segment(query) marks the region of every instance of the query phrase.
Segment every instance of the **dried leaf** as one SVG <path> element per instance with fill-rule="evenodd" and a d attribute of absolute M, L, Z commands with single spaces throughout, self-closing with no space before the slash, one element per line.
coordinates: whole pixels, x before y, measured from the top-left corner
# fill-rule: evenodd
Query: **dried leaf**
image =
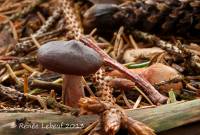
<path fill-rule="evenodd" d="M 142 76 L 146 79 L 152 84 L 156 84 L 164 81 L 168 81 L 180 75 L 179 74 L 175 69 L 174 69 L 168 66 L 164 65 L 165 64 L 156 63 L 156 64 L 149 66 L 151 67 L 136 69 L 130 69 L 132 72 L 137 73 Z M 171 83 L 160 86 L 160 91 L 166 93 L 170 90 L 173 89 L 176 93 L 180 93 L 180 91 L 182 88 L 183 87 L 181 82 Z M 127 77 L 123 74 L 115 70 L 108 74 L 109 76 L 113 76 L 121 78 L 125 78 Z"/>
<path fill-rule="evenodd" d="M 156 47 L 152 47 L 154 48 L 148 48 L 136 49 L 132 49 L 125 51 L 123 58 L 124 61 L 128 63 L 129 62 L 133 62 L 140 58 L 146 58 L 150 59 L 159 54 L 163 53 L 165 51 L 161 49 Z"/>

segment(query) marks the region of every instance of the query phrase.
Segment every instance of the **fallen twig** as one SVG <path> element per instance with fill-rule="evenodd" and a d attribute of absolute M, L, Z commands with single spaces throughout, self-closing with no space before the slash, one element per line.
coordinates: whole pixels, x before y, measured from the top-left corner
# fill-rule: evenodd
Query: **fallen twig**
<path fill-rule="evenodd" d="M 107 64 L 115 68 L 126 75 L 130 79 L 141 86 L 152 101 L 153 103 L 158 104 L 166 102 L 167 98 L 159 93 L 150 83 L 143 78 L 137 74 L 135 74 L 131 72 L 126 68 L 122 65 L 116 61 L 114 60 L 109 56 L 94 43 L 94 42 L 87 38 L 82 36 L 81 39 L 81 41 L 85 43 L 88 46 L 92 48 L 100 54 L 104 60 L 106 64 Z"/>

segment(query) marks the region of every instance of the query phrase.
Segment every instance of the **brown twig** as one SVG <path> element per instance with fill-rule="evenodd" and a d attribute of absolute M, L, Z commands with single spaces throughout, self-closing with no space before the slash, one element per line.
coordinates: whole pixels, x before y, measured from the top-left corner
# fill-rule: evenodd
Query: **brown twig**
<path fill-rule="evenodd" d="M 9 64 L 6 64 L 6 69 L 7 67 L 8 72 L 14 81 L 20 86 L 21 86 L 21 83 L 17 77 L 12 69 Z"/>
<path fill-rule="evenodd" d="M 136 109 L 139 105 L 142 99 L 142 95 L 140 95 L 136 101 L 133 107 L 133 109 Z"/>
<path fill-rule="evenodd" d="M 122 96 L 124 100 L 125 103 L 129 109 L 133 107 L 132 106 L 129 102 L 126 96 L 124 91 L 122 89 Z"/>
<path fill-rule="evenodd" d="M 167 99 L 166 97 L 162 95 L 147 81 L 142 77 L 137 74 L 131 72 L 125 67 L 116 61 L 114 60 L 102 50 L 92 41 L 88 38 L 82 36 L 80 40 L 83 42 L 88 46 L 92 48 L 100 54 L 104 60 L 106 64 L 107 64 L 117 69 L 121 72 L 125 74 L 130 79 L 141 86 L 152 101 L 153 103 L 158 104 L 165 103 Z"/>
<path fill-rule="evenodd" d="M 88 85 L 84 77 L 82 75 L 82 81 L 86 88 L 90 94 L 91 96 L 95 96 L 95 95 L 91 89 Z"/>
<path fill-rule="evenodd" d="M 24 81 L 24 94 L 27 94 L 28 92 L 28 78 L 27 74 L 25 74 L 23 75 Z"/>
<path fill-rule="evenodd" d="M 144 93 L 136 86 L 135 85 L 135 89 L 147 100 L 152 106 L 153 104 L 149 98 L 144 94 L 146 93 Z"/>
<path fill-rule="evenodd" d="M 55 93 L 61 94 L 61 92 L 62 86 L 58 84 L 50 82 L 38 80 L 34 79 L 34 81 L 33 79 L 30 85 L 30 86 L 32 89 L 37 88 L 39 88 L 49 90 L 53 89 L 57 92 Z"/>

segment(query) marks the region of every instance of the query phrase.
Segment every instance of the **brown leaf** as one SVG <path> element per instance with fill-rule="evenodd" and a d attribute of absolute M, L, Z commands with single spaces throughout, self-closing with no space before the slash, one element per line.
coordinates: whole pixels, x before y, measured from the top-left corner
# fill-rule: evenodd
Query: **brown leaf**
<path fill-rule="evenodd" d="M 152 84 L 154 85 L 155 84 L 159 83 L 163 81 L 168 81 L 180 75 L 179 74 L 175 69 L 174 69 L 170 67 L 163 64 L 158 63 L 156 64 L 149 66 L 151 67 L 136 69 L 128 69 L 135 73 L 137 73 L 142 76 Z M 181 82 L 177 82 L 179 83 L 173 83 L 165 84 L 160 87 L 160 91 L 165 93 L 172 89 L 177 93 L 180 93 L 180 91 L 182 88 L 183 87 Z M 113 76 L 121 78 L 125 78 L 127 77 L 123 74 L 115 70 L 108 74 L 109 76 Z"/>

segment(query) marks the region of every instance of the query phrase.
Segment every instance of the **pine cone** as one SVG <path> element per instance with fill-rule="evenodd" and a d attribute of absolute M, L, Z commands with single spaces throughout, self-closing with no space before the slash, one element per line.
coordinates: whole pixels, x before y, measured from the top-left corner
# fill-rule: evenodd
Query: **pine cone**
<path fill-rule="evenodd" d="M 83 23 L 87 26 L 107 29 L 106 26 L 110 27 L 111 23 L 117 25 L 116 29 L 117 28 L 122 25 L 128 30 L 137 29 L 147 32 L 164 35 L 174 35 L 179 36 L 190 39 L 195 38 L 200 38 L 200 1 L 196 0 L 136 0 L 135 2 L 131 2 L 125 3 L 119 6 L 115 6 L 111 5 L 110 6 L 103 4 L 94 6 L 86 12 L 85 17 L 85 21 L 87 18 L 87 23 Z M 110 22 L 100 21 L 104 17 L 113 17 L 108 20 L 113 20 Z"/>

